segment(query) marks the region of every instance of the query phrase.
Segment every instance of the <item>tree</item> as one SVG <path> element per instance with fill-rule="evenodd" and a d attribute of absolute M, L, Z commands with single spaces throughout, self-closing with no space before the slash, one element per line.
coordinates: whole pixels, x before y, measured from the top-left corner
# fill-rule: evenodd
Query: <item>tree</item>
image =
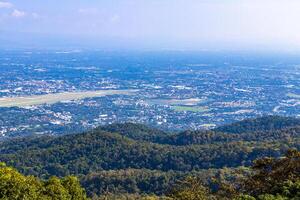
<path fill-rule="evenodd" d="M 209 192 L 207 188 L 203 186 L 200 180 L 196 178 L 192 177 L 187 177 L 187 178 L 179 183 L 171 193 L 169 196 L 177 200 L 207 200 L 209 196 Z"/>
<path fill-rule="evenodd" d="M 244 192 L 245 192 L 253 196 L 257 197 L 262 194 L 276 194 L 282 192 L 287 193 L 287 189 L 291 188 L 285 185 L 288 184 L 291 186 L 298 183 L 300 180 L 300 151 L 292 149 L 287 152 L 285 157 L 277 159 L 273 158 L 266 158 L 260 159 L 255 161 L 252 168 L 254 171 L 254 175 L 249 177 L 243 184 Z M 284 187 L 286 191 L 281 191 Z"/>
<path fill-rule="evenodd" d="M 69 194 L 67 189 L 63 186 L 60 179 L 56 177 L 52 177 L 47 181 L 45 182 L 44 187 L 44 192 L 43 194 L 45 199 L 52 199 L 63 200 L 67 200 L 71 199 L 71 195 Z"/>
<path fill-rule="evenodd" d="M 81 187 L 79 181 L 77 177 L 73 176 L 68 176 L 62 179 L 62 184 L 66 189 L 71 197 L 70 200 L 82 200 L 87 199 L 86 196 L 85 190 Z"/>
<path fill-rule="evenodd" d="M 40 182 L 32 176 L 26 177 L 21 174 L 14 169 L 10 167 L 7 167 L 4 163 L 0 163 L 0 199 L 19 200 L 19 199 L 32 200 L 38 199 L 41 186 Z"/>
<path fill-rule="evenodd" d="M 46 181 L 42 181 L 39 179 L 32 176 L 25 176 L 20 173 L 13 168 L 7 166 L 3 163 L 0 163 L 0 199 L 5 200 L 68 200 L 86 200 L 87 198 L 85 192 L 81 187 L 77 178 L 75 177 L 68 177 L 61 179 L 53 177 Z"/>

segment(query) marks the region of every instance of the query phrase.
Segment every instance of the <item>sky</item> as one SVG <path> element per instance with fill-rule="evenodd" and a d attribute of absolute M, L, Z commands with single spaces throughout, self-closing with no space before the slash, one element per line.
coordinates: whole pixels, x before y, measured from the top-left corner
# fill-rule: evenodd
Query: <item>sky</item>
<path fill-rule="evenodd" d="M 15 47 L 88 47 L 110 49 L 122 48 L 135 49 L 174 49 L 215 50 L 226 49 L 230 50 L 241 49 L 300 49 L 300 0 L 294 0 L 58 0 L 0 0 L 0 46 Z"/>

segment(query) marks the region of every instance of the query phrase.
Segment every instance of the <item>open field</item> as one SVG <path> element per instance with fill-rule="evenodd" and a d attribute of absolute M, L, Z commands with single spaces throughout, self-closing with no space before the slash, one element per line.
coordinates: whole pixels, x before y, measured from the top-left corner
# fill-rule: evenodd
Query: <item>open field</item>
<path fill-rule="evenodd" d="M 190 106 L 194 106 L 200 103 L 202 103 L 206 101 L 205 99 L 193 98 L 189 99 L 151 99 L 150 102 L 154 104 L 171 105 L 179 105 Z"/>
<path fill-rule="evenodd" d="M 186 111 L 193 112 L 208 112 L 210 109 L 206 107 L 198 106 L 172 106 L 173 109 L 178 112 L 182 112 Z"/>
<path fill-rule="evenodd" d="M 138 90 L 99 90 L 95 91 L 73 92 L 56 93 L 52 94 L 40 95 L 29 96 L 19 97 L 10 97 L 0 98 L 0 107 L 22 107 L 35 105 L 48 104 L 52 104 L 63 101 L 77 100 L 82 99 L 88 98 L 105 96 L 112 95 L 133 95 Z"/>
<path fill-rule="evenodd" d="M 287 96 L 291 98 L 295 98 L 300 99 L 300 95 L 292 93 L 288 93 Z"/>

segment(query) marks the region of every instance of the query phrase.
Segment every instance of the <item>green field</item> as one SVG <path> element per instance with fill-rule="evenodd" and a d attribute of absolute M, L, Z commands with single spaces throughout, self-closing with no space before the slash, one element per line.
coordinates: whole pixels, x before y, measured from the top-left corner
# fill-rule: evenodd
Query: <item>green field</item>
<path fill-rule="evenodd" d="M 27 96 L 21 97 L 8 97 L 0 98 L 0 107 L 23 107 L 36 105 L 47 104 L 52 104 L 63 101 L 67 101 L 83 99 L 88 98 L 105 96 L 112 95 L 133 95 L 138 90 L 97 90 L 99 91 L 94 91 L 74 92 L 70 92 L 58 93 L 42 95 Z"/>
<path fill-rule="evenodd" d="M 190 106 L 195 106 L 200 103 L 205 103 L 203 102 L 208 101 L 206 99 L 192 98 L 188 99 L 151 99 L 148 101 L 152 104 L 168 105 L 177 106 L 175 105 Z"/>
<path fill-rule="evenodd" d="M 291 98 L 295 98 L 300 99 L 300 95 L 292 93 L 288 93 L 287 96 Z"/>
<path fill-rule="evenodd" d="M 186 112 L 184 111 L 193 112 L 208 112 L 210 109 L 206 107 L 198 106 L 172 106 L 172 110 L 173 109 L 178 112 Z"/>

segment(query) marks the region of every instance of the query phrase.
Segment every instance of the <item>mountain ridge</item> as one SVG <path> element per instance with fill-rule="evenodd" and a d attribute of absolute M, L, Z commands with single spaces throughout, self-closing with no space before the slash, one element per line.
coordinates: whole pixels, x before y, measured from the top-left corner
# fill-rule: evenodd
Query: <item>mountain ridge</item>
<path fill-rule="evenodd" d="M 82 133 L 57 136 L 46 135 L 42 136 L 16 138 L 0 142 L 0 161 L 15 167 L 26 175 L 34 175 L 44 179 L 54 175 L 60 177 L 71 175 L 79 176 L 88 193 L 92 195 L 93 191 L 100 195 L 108 187 L 112 191 L 121 191 L 126 193 L 141 192 L 161 194 L 167 190 L 166 184 L 172 185 L 175 179 L 194 174 L 205 178 L 205 173 L 212 172 L 217 173 L 222 169 L 231 169 L 250 166 L 254 160 L 263 157 L 281 157 L 290 148 L 300 149 L 300 127 L 297 120 L 281 118 L 280 124 L 286 125 L 275 125 L 276 129 L 238 133 L 218 132 L 214 130 L 206 131 L 184 131 L 177 133 L 170 133 L 150 128 L 144 125 L 128 124 L 114 124 L 107 127 L 101 127 Z M 265 120 L 259 120 L 257 124 L 250 122 L 253 130 Z M 156 187 L 155 184 L 162 184 L 162 187 Z M 132 176 L 133 172 L 137 172 L 137 176 Z M 271 118 L 268 117 L 267 121 L 269 125 Z M 278 124 L 278 117 L 273 121 Z M 154 190 L 149 189 L 149 183 Z M 283 121 L 288 120 L 288 125 Z M 115 176 L 118 172 L 121 176 Z M 116 181 L 110 181 L 109 177 Z M 125 186 L 130 182 L 131 186 Z M 119 190 L 117 187 L 124 188 Z"/>

